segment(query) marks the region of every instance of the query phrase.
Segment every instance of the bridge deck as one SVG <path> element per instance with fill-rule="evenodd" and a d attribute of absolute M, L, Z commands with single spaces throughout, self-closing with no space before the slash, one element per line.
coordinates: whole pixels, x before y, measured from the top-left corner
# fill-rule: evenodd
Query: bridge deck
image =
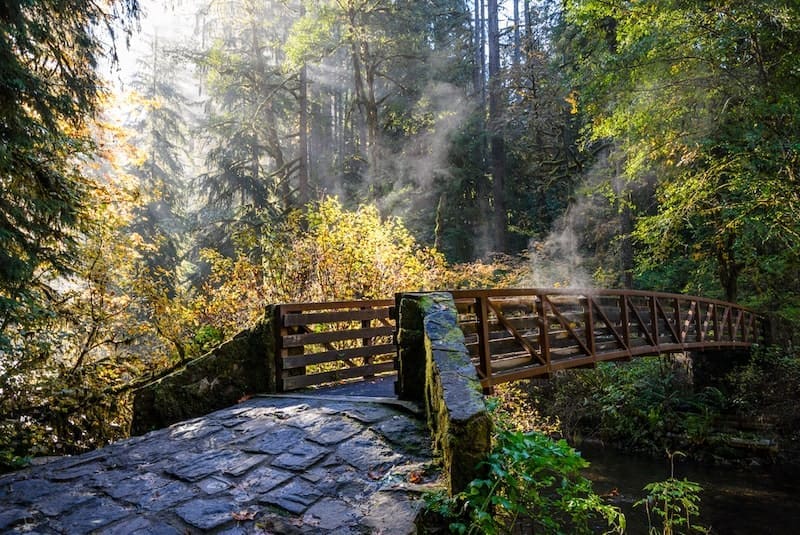
<path fill-rule="evenodd" d="M 0 532 L 71 533 L 158 533 L 171 534 L 213 533 L 356 534 L 368 529 L 376 533 L 404 535 L 412 532 L 419 505 L 419 495 L 438 474 L 428 472 L 431 460 L 429 432 L 416 417 L 394 405 L 328 398 L 312 399 L 305 397 L 255 397 L 238 405 L 138 437 L 124 440 L 87 454 L 62 458 L 0 477 Z"/>

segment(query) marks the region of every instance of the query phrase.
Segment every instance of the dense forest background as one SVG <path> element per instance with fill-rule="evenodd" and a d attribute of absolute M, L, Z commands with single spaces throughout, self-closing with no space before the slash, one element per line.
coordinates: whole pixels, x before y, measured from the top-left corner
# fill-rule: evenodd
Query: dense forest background
<path fill-rule="evenodd" d="M 130 391 L 153 375 L 192 359 L 256 320 L 269 302 L 386 297 L 399 290 L 498 285 L 636 287 L 727 298 L 797 323 L 800 313 L 800 8 L 795 0 L 565 0 L 425 0 L 204 0 L 139 4 L 136 0 L 7 2 L 0 16 L 0 133 L 0 454 L 7 465 L 26 455 L 68 453 L 88 449 L 127 434 Z M 135 51 L 136 69 L 123 72 L 126 62 L 128 45 Z M 159 17 L 181 22 L 180 26 L 153 25 Z"/>

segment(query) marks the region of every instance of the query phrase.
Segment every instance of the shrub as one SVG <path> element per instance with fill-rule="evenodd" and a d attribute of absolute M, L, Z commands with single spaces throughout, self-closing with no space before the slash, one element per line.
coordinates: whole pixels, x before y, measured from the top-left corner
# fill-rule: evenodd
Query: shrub
<path fill-rule="evenodd" d="M 726 378 L 732 406 L 740 414 L 757 419 L 770 419 L 776 421 L 780 429 L 786 432 L 796 431 L 800 423 L 800 406 L 797 402 L 797 393 L 800 389 L 800 356 L 790 348 L 772 347 L 774 348 L 758 348 L 754 350 L 748 363 L 731 371 Z"/>
<path fill-rule="evenodd" d="M 625 517 L 618 509 L 604 503 L 600 497 L 592 491 L 591 482 L 579 473 L 590 464 L 563 440 L 555 441 L 541 433 L 512 430 L 504 419 L 499 419 L 491 453 L 483 464 L 486 468 L 487 477 L 472 481 L 466 490 L 451 498 L 440 493 L 427 498 L 428 509 L 451 519 L 450 530 L 457 533 L 478 533 L 490 535 L 511 532 L 515 525 L 522 525 L 537 533 L 594 533 L 595 524 L 601 524 L 606 533 L 624 533 Z"/>
<path fill-rule="evenodd" d="M 571 370 L 557 374 L 550 384 L 537 387 L 531 396 L 542 415 L 560 419 L 562 435 L 574 437 L 586 435 L 594 436 L 630 449 L 658 453 L 666 449 L 687 448 L 703 444 L 711 430 L 711 424 L 724 405 L 724 400 L 719 390 L 707 388 L 700 392 L 694 392 L 686 371 L 679 362 L 667 357 L 636 358 L 625 364 L 604 363 L 591 370 Z"/>
<path fill-rule="evenodd" d="M 700 494 L 702 487 L 698 484 L 687 479 L 679 480 L 674 477 L 674 456 L 679 455 L 685 455 L 681 452 L 668 453 L 671 466 L 670 477 L 663 481 L 649 483 L 643 488 L 648 494 L 645 498 L 635 503 L 635 507 L 644 505 L 647 515 L 650 535 L 677 535 L 683 533 L 708 533 L 709 529 L 692 523 L 699 514 Z"/>

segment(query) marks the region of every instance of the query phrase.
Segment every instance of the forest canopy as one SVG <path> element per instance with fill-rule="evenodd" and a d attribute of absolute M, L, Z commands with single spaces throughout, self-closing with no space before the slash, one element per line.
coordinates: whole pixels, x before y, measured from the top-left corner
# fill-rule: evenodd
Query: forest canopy
<path fill-rule="evenodd" d="M 518 284 L 624 286 L 732 299 L 800 322 L 800 131 L 800 11 L 796 1 L 690 0 L 646 1 L 459 0 L 407 1 L 196 0 L 192 2 L 47 0 L 4 3 L 0 15 L 0 409 L 0 462 L 12 464 L 29 454 L 79 452 L 127 434 L 130 392 L 144 380 L 195 358 L 258 319 L 266 304 L 283 301 L 390 297 L 394 291 Z"/>

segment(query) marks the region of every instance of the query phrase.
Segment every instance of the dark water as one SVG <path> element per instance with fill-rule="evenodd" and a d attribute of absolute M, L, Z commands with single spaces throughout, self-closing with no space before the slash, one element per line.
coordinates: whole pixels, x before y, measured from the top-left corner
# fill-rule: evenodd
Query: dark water
<path fill-rule="evenodd" d="M 699 524 L 709 528 L 715 535 L 800 535 L 800 469 L 770 466 L 745 469 L 719 466 L 708 466 L 675 460 L 675 478 L 686 478 L 702 485 Z M 594 490 L 600 494 L 620 492 L 611 501 L 626 513 L 629 535 L 647 534 L 647 518 L 643 507 L 631 507 L 646 495 L 642 488 L 648 483 L 669 478 L 669 462 L 627 454 L 608 448 L 583 444 L 578 449 L 591 464 L 584 474 L 593 481 Z"/>

